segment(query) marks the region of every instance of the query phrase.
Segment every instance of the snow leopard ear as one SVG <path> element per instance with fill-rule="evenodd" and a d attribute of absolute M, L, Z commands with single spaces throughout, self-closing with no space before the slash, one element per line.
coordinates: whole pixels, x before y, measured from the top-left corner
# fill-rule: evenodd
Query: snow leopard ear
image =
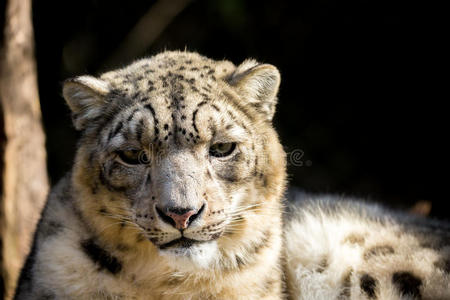
<path fill-rule="evenodd" d="M 80 76 L 75 78 L 64 81 L 63 91 L 63 95 L 72 112 L 73 124 L 77 130 L 83 130 L 89 122 L 100 115 L 104 108 L 106 95 L 110 92 L 109 83 L 91 76 Z"/>
<path fill-rule="evenodd" d="M 265 116 L 267 120 L 271 121 L 275 112 L 275 108 L 277 101 L 277 95 L 280 83 L 280 74 L 277 68 L 269 64 L 260 64 L 253 60 L 246 60 L 240 65 L 239 65 L 230 77 L 228 81 L 230 85 L 236 87 L 239 95 L 240 95 L 254 107 Z"/>

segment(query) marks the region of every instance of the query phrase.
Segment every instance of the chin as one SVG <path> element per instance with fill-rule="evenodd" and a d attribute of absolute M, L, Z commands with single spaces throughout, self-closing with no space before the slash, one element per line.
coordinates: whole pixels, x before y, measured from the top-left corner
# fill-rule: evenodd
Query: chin
<path fill-rule="evenodd" d="M 202 269 L 202 270 L 214 268 L 215 263 L 218 261 L 219 253 L 217 243 L 214 239 L 213 241 L 201 242 L 190 244 L 177 244 L 170 247 L 166 247 L 160 248 L 160 254 L 165 257 L 170 266 L 179 271 L 192 271 Z"/>

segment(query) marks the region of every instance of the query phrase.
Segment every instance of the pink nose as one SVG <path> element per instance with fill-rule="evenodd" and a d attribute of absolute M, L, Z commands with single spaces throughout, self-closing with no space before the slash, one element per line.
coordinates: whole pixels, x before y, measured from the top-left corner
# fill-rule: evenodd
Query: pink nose
<path fill-rule="evenodd" d="M 157 207 L 156 206 L 156 210 L 160 218 L 165 222 L 171 225 L 180 230 L 184 230 L 200 215 L 203 210 L 204 206 L 198 210 L 190 208 L 170 207 L 162 210 Z"/>
<path fill-rule="evenodd" d="M 189 211 L 182 214 L 177 214 L 179 213 L 170 211 L 165 214 L 170 217 L 175 223 L 175 227 L 178 229 L 186 229 L 189 225 L 189 219 L 198 212 L 194 210 L 189 210 Z"/>

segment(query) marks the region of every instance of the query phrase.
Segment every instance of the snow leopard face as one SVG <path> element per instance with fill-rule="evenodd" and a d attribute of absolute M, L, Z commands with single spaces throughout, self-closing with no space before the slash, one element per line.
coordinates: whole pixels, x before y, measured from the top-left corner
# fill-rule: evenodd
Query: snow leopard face
<path fill-rule="evenodd" d="M 73 112 L 74 125 L 84 133 L 77 157 L 75 180 L 88 194 L 81 206 L 84 213 L 97 220 L 99 230 L 114 240 L 121 238 L 122 248 L 132 248 L 141 243 L 151 243 L 165 257 L 177 265 L 183 262 L 194 267 L 206 267 L 220 262 L 220 254 L 232 238 L 246 238 L 245 233 L 251 233 L 250 243 L 268 241 L 268 231 L 261 230 L 267 217 L 278 204 L 270 200 L 270 195 L 279 195 L 284 185 L 284 154 L 270 123 L 274 112 L 280 74 L 273 66 L 247 61 L 237 67 L 226 61 L 216 62 L 192 53 L 166 52 L 152 58 L 139 61 L 123 69 L 104 74 L 99 78 L 81 76 L 65 83 L 64 95 Z"/>

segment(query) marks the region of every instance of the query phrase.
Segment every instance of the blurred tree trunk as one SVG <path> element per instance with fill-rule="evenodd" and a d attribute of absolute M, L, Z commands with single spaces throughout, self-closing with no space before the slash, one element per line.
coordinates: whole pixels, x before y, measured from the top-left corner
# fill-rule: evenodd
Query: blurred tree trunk
<path fill-rule="evenodd" d="M 46 167 L 45 138 L 41 122 L 41 115 L 38 94 L 32 22 L 31 0 L 7 0 L 0 9 L 4 19 L 0 26 L 2 30 L 0 45 L 0 217 L 0 245 L 1 249 L 0 264 L 0 282 L 2 286 L 0 290 L 4 299 L 11 298 L 23 261 L 29 250 L 33 232 L 48 191 L 48 183 Z"/>

